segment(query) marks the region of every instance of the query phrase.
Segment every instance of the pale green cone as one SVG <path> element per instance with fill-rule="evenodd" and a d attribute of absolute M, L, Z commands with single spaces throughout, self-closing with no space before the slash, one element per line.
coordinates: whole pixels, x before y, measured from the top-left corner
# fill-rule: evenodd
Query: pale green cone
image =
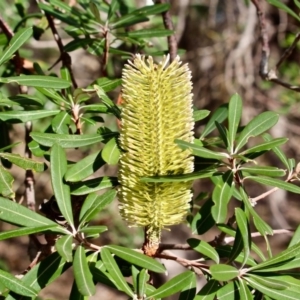
<path fill-rule="evenodd" d="M 121 186 L 119 190 L 120 212 L 123 218 L 132 226 L 142 226 L 146 228 L 146 235 L 151 244 L 159 244 L 161 232 L 164 227 L 180 223 L 184 220 L 191 200 L 191 182 L 161 183 L 141 183 L 139 178 L 159 175 L 184 174 L 193 172 L 193 158 L 188 150 L 182 151 L 174 142 L 175 138 L 189 142 L 193 142 L 193 131 L 194 123 L 193 119 L 191 74 L 187 65 L 182 66 L 178 56 L 168 67 L 168 57 L 159 64 L 154 63 L 152 57 L 146 58 L 137 54 L 132 62 L 124 66 L 123 74 L 123 105 L 121 117 L 122 123 L 120 137 L 120 146 L 123 151 L 120 159 L 119 180 Z"/>

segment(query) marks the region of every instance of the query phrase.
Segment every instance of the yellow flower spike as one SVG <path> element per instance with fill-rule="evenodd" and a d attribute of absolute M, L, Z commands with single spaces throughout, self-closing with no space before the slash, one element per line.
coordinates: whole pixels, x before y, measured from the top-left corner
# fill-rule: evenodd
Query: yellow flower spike
<path fill-rule="evenodd" d="M 123 151 L 120 159 L 119 178 L 120 185 L 119 192 L 120 212 L 123 218 L 132 226 L 140 226 L 145 227 L 145 237 L 144 252 L 150 256 L 154 255 L 159 246 L 162 228 L 183 222 L 190 205 L 191 197 L 191 182 L 177 182 L 159 183 L 141 182 L 139 178 L 162 175 L 185 174 L 193 171 L 193 158 L 188 150 L 184 151 L 175 144 L 174 140 L 179 139 L 189 142 L 193 142 L 193 129 L 194 125 L 192 105 L 192 87 L 190 70 L 187 65 L 182 65 L 179 56 L 167 67 L 169 57 L 165 57 L 161 63 L 155 64 L 151 56 L 147 58 L 137 54 L 133 61 L 129 61 L 123 70 L 123 106 L 121 116 L 122 123 L 120 137 L 120 146 Z"/>

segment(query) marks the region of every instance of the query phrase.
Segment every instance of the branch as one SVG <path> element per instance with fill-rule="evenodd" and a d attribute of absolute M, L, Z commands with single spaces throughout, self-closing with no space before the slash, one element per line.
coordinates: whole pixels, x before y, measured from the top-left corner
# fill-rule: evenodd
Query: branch
<path fill-rule="evenodd" d="M 168 43 L 168 47 L 170 55 L 170 62 L 171 62 L 176 58 L 177 54 L 177 41 L 175 35 L 176 34 L 173 34 L 167 37 Z M 162 13 L 163 22 L 166 29 L 171 30 L 173 31 L 174 29 L 173 23 L 171 17 L 170 11 L 169 10 L 167 11 Z M 155 3 L 159 4 L 159 3 L 163 4 L 168 2 L 165 0 L 156 0 Z"/>
<path fill-rule="evenodd" d="M 289 49 L 287 49 L 281 57 L 279 61 L 276 65 L 276 69 L 274 70 L 268 68 L 268 62 L 270 54 L 269 40 L 267 35 L 266 22 L 265 15 L 262 9 L 260 0 L 251 0 L 255 7 L 256 7 L 260 30 L 260 35 L 262 46 L 262 53 L 259 72 L 262 79 L 273 82 L 286 88 L 300 93 L 300 86 L 293 85 L 283 81 L 279 79 L 276 73 L 277 69 L 286 58 L 291 54 L 300 38 L 300 34 L 297 35 L 293 43 Z"/>
<path fill-rule="evenodd" d="M 63 42 L 62 44 L 62 40 L 56 29 L 52 16 L 47 13 L 45 13 L 48 23 L 53 35 L 54 39 L 56 42 L 60 52 L 60 56 L 56 62 L 54 63 L 50 69 L 54 67 L 58 62 L 62 61 L 62 65 L 67 68 L 70 74 L 71 80 L 74 88 L 76 89 L 78 85 L 77 84 L 75 79 L 74 76 L 71 65 L 72 65 L 72 61 L 70 56 L 66 51 L 65 53 Z"/>

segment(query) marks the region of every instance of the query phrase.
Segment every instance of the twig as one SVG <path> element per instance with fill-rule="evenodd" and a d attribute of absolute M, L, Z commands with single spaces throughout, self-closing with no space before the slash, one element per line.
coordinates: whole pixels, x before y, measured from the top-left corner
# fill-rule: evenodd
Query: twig
<path fill-rule="evenodd" d="M 296 229 L 280 229 L 276 230 L 273 230 L 273 235 L 278 234 L 290 234 L 296 231 L 294 230 Z M 236 237 L 228 237 L 224 239 L 224 243 L 227 244 L 232 243 L 230 242 L 234 242 L 235 238 Z M 251 238 L 260 237 L 261 237 L 261 234 L 258 232 L 253 232 L 255 233 L 251 233 Z"/>
<path fill-rule="evenodd" d="M 282 86 L 288 89 L 295 91 L 300 92 L 300 86 L 293 85 L 283 81 L 279 79 L 276 74 L 276 70 L 287 57 L 292 52 L 300 38 L 297 34 L 295 40 L 290 48 L 285 52 L 276 65 L 276 69 L 274 70 L 268 68 L 268 61 L 270 53 L 269 41 L 267 33 L 265 15 L 262 9 L 260 0 L 250 0 L 256 8 L 259 22 L 260 30 L 260 36 L 262 44 L 262 53 L 259 72 L 261 77 L 265 80 L 273 82 Z"/>
<path fill-rule="evenodd" d="M 160 244 L 159 246 L 158 253 L 162 253 L 161 252 L 168 249 L 169 250 L 192 250 L 192 248 L 187 244 Z"/>
<path fill-rule="evenodd" d="M 173 35 L 168 36 L 167 41 L 168 39 L 168 47 L 170 55 L 170 62 L 171 62 L 176 58 L 177 54 L 177 41 L 174 33 Z M 167 11 L 162 13 L 163 22 L 166 29 L 171 30 L 173 31 L 174 29 L 173 23 L 171 17 L 170 11 L 169 10 Z M 155 3 L 162 3 L 160 4 L 167 3 L 167 1 L 165 0 L 156 0 Z"/>
<path fill-rule="evenodd" d="M 76 89 L 78 85 L 77 85 L 72 69 L 72 61 L 70 55 L 64 50 L 64 46 L 62 42 L 62 40 L 56 29 L 52 16 L 47 13 L 45 13 L 49 26 L 51 30 L 60 52 L 60 56 L 56 62 L 54 63 L 50 69 L 54 67 L 58 62 L 62 61 L 62 65 L 67 68 L 70 74 L 71 80 L 74 88 Z"/>

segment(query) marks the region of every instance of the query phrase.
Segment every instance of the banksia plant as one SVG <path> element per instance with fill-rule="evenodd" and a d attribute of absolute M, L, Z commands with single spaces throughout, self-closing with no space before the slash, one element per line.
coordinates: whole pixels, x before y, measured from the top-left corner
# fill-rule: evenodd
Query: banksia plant
<path fill-rule="evenodd" d="M 168 226 L 181 223 L 184 219 L 189 208 L 192 195 L 191 190 L 191 182 L 149 182 L 141 181 L 142 177 L 185 174 L 193 171 L 193 158 L 188 150 L 183 151 L 175 142 L 176 139 L 193 142 L 193 126 L 194 128 L 191 91 L 192 87 L 190 70 L 187 65 L 182 65 L 178 56 L 169 66 L 167 56 L 158 64 L 154 63 L 152 57 L 146 58 L 140 55 L 136 55 L 134 60 L 125 65 L 123 72 L 123 106 L 121 116 L 122 122 L 120 136 L 120 146 L 123 152 L 120 159 L 119 178 L 120 185 L 119 192 L 120 212 L 123 218 L 132 226 L 141 226 L 145 228 L 145 237 L 144 252 L 149 255 L 154 255 L 159 246 L 162 229 Z"/>

